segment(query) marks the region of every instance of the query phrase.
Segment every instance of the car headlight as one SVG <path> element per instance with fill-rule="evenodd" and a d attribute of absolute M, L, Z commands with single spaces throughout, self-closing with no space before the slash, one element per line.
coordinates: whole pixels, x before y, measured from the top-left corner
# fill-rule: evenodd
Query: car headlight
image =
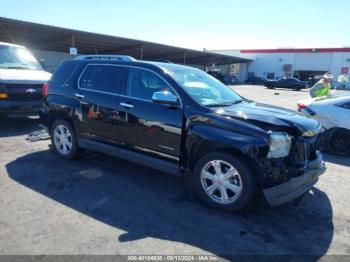
<path fill-rule="evenodd" d="M 283 132 L 271 132 L 270 139 L 269 149 L 268 158 L 280 158 L 288 156 L 290 152 L 291 146 L 291 138 L 287 133 Z"/>

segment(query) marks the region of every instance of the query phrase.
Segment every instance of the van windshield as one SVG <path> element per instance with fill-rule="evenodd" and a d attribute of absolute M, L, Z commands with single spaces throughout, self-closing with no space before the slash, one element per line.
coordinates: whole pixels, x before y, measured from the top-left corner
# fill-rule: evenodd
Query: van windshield
<path fill-rule="evenodd" d="M 184 69 L 170 68 L 166 71 L 196 102 L 204 106 L 210 107 L 229 106 L 243 101 L 242 97 L 223 84 L 219 81 L 208 74 L 200 70 L 196 69 Z"/>
<path fill-rule="evenodd" d="M 14 46 L 0 45 L 0 69 L 17 69 L 38 70 L 42 70 L 42 68 L 38 61 L 36 59 L 26 48 Z"/>

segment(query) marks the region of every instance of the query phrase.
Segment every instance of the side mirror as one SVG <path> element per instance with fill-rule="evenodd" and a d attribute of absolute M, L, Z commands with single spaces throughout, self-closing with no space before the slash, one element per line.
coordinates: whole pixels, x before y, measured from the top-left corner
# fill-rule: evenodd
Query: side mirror
<path fill-rule="evenodd" d="M 154 92 L 152 96 L 152 101 L 155 103 L 171 105 L 178 105 L 179 103 L 177 97 L 170 92 L 168 91 L 162 91 L 160 92 Z"/>

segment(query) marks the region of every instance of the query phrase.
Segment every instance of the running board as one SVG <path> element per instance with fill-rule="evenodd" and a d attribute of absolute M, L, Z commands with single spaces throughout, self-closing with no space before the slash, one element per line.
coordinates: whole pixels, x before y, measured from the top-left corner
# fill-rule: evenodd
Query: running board
<path fill-rule="evenodd" d="M 78 138 L 78 145 L 83 148 L 113 156 L 143 165 L 165 172 L 175 175 L 179 176 L 181 175 L 179 165 L 168 161 L 159 159 L 154 157 L 128 150 L 115 146 L 113 146 L 92 140 L 84 138 Z"/>

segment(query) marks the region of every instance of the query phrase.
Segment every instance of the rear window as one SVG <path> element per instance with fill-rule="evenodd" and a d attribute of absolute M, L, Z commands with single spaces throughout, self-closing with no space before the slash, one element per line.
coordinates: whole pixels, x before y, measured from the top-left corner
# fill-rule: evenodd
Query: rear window
<path fill-rule="evenodd" d="M 119 93 L 121 92 L 125 74 L 127 70 L 124 67 L 111 65 L 88 65 L 84 71 L 84 72 L 80 79 L 79 83 L 79 87 L 82 88 L 110 93 Z"/>
<path fill-rule="evenodd" d="M 70 76 L 74 71 L 77 65 L 77 63 L 69 62 L 63 62 L 63 63 L 54 73 L 50 81 L 50 82 L 55 84 L 60 85 L 64 84 L 68 79 Z"/>

